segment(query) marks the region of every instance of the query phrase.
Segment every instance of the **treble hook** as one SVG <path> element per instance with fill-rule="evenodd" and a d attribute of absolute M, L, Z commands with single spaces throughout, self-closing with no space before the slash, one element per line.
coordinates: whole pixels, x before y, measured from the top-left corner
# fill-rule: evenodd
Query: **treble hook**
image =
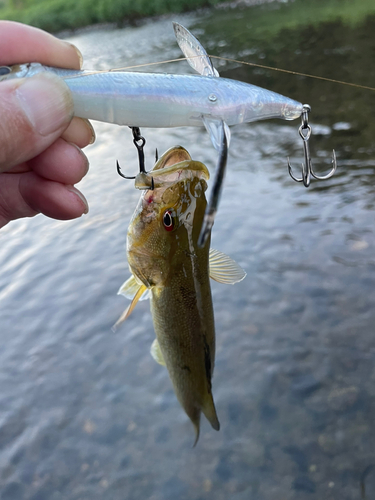
<path fill-rule="evenodd" d="M 132 130 L 133 138 L 133 142 L 136 147 L 138 152 L 139 163 L 139 167 L 140 173 L 136 176 L 126 176 L 121 172 L 121 168 L 119 164 L 118 160 L 116 160 L 117 171 L 120 176 L 126 179 L 136 179 L 135 185 L 139 189 L 154 189 L 154 182 L 153 178 L 149 179 L 146 172 L 145 167 L 144 153 L 143 149 L 146 142 L 145 138 L 141 135 L 139 127 L 130 127 Z M 144 181 L 147 179 L 146 184 Z"/>
<path fill-rule="evenodd" d="M 328 174 L 321 176 L 316 175 L 313 170 L 312 165 L 309 147 L 309 141 L 311 134 L 311 127 L 308 122 L 308 114 L 311 110 L 311 108 L 308 104 L 304 104 L 301 116 L 301 125 L 299 128 L 299 134 L 303 141 L 303 145 L 305 162 L 302 165 L 302 178 L 296 178 L 293 174 L 288 156 L 288 171 L 293 180 L 297 182 L 302 182 L 306 188 L 310 185 L 311 176 L 318 180 L 327 180 L 333 176 L 337 168 L 337 164 L 335 152 L 333 149 L 332 162 L 332 169 Z"/>

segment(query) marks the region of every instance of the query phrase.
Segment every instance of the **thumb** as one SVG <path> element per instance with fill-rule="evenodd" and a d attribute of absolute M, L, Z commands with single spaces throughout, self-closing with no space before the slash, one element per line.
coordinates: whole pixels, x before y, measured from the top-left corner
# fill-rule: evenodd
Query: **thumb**
<path fill-rule="evenodd" d="M 0 130 L 0 172 L 6 171 L 13 167 L 38 155 L 56 140 L 62 133 L 68 125 L 73 115 L 73 102 L 71 94 L 66 84 L 54 74 L 42 73 L 31 78 L 17 79 L 6 81 L 0 83 L 0 107 L 1 111 Z"/>

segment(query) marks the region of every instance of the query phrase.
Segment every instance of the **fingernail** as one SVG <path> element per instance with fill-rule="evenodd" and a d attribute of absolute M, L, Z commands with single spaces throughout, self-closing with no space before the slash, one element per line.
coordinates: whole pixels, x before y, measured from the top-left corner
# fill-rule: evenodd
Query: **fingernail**
<path fill-rule="evenodd" d="M 35 130 L 42 136 L 46 136 L 58 130 L 69 123 L 73 115 L 73 102 L 71 94 L 66 84 L 61 79 L 54 75 L 44 73 L 33 77 L 20 80 L 20 85 L 16 88 L 15 93 L 19 101 L 24 112 Z"/>
<path fill-rule="evenodd" d="M 74 194 L 84 203 L 85 207 L 85 209 L 83 213 L 86 214 L 89 212 L 89 208 L 88 203 L 86 199 L 81 192 L 77 190 L 74 186 L 69 186 L 67 187 L 68 191 L 69 191 Z"/>
<path fill-rule="evenodd" d="M 82 54 L 78 48 L 75 45 L 68 42 L 65 42 L 69 45 L 75 50 L 78 56 L 79 60 L 79 69 L 81 69 L 83 65 L 83 58 Z"/>
<path fill-rule="evenodd" d="M 82 119 L 85 123 L 90 131 L 91 135 L 91 138 L 89 144 L 90 145 L 94 143 L 96 139 L 96 136 L 95 131 L 92 125 L 88 119 Z"/>

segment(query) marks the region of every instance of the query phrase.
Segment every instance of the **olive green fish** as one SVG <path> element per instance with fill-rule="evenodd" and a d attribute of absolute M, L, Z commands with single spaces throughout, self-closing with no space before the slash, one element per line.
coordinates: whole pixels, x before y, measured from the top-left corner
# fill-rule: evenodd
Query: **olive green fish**
<path fill-rule="evenodd" d="M 206 207 L 205 194 L 209 172 L 204 164 L 192 160 L 188 152 L 182 146 L 169 149 L 158 161 L 148 175 L 140 174 L 136 180 L 136 187 L 143 188 L 153 182 L 153 189 L 148 189 L 142 194 L 129 226 L 127 237 L 127 254 L 129 266 L 132 275 L 120 288 L 119 293 L 133 300 L 116 324 L 115 328 L 129 316 L 138 301 L 150 297 L 153 321 L 156 337 L 151 348 L 151 354 L 157 362 L 167 367 L 177 398 L 194 425 L 196 433 L 195 445 L 199 436 L 200 416 L 202 411 L 215 430 L 219 430 L 220 426 L 213 399 L 211 383 L 215 358 L 215 334 L 213 308 L 209 279 L 232 284 L 243 279 L 246 274 L 230 257 L 210 248 L 210 237 L 203 248 L 199 248 L 197 243 Z"/>

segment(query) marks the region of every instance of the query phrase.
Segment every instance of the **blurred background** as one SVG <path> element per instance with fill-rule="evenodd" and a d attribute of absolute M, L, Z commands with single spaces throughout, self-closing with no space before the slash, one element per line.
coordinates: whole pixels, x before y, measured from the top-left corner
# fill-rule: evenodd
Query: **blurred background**
<path fill-rule="evenodd" d="M 313 167 L 321 174 L 330 168 L 332 149 L 336 150 L 339 171 L 330 181 L 312 184 L 309 190 L 291 180 L 287 172 L 288 155 L 297 175 L 303 158 L 302 142 L 298 134 L 299 122 L 267 121 L 233 127 L 225 187 L 212 236 L 212 246 L 232 256 L 247 272 L 247 278 L 233 287 L 212 282 L 217 338 L 217 351 L 213 390 L 221 428 L 217 434 L 202 418 L 201 438 L 193 450 L 193 427 L 176 400 L 167 372 L 148 354 L 154 335 L 148 301 L 141 302 L 127 321 L 115 334 L 110 329 L 128 303 L 116 291 L 129 275 L 125 250 L 127 226 L 140 194 L 131 183 L 116 175 L 116 158 L 129 176 L 139 167 L 130 129 L 95 122 L 97 142 L 86 150 L 91 165 L 89 174 L 79 185 L 90 203 L 90 213 L 75 221 L 61 222 L 41 217 L 13 222 L 0 231 L 0 500 L 204 500 L 315 500 L 375 499 L 375 185 L 375 92 L 216 59 L 212 60 L 222 76 L 259 85 L 311 105 Z M 141 20 L 141 6 L 165 4 L 161 2 L 133 2 L 136 13 L 118 15 L 120 22 L 60 33 L 83 52 L 85 69 L 107 69 L 180 58 L 171 23 L 178 20 L 196 35 L 210 54 L 374 87 L 375 7 L 373 0 L 297 0 L 288 2 L 233 2 L 189 13 L 171 14 Z M 23 20 L 55 32 L 114 18 L 107 17 L 67 22 L 72 13 L 69 1 L 7 0 L 0 8 L 0 17 Z M 152 168 L 156 147 L 161 153 L 179 143 L 213 172 L 217 156 L 204 129 L 183 128 L 179 129 L 142 129 L 146 141 L 146 168 Z M 143 71 L 178 73 L 192 72 L 186 61 L 175 64 L 151 66 Z M 60 9 L 60 24 L 54 25 L 52 14 Z M 75 0 L 77 10 L 88 2 Z"/>

